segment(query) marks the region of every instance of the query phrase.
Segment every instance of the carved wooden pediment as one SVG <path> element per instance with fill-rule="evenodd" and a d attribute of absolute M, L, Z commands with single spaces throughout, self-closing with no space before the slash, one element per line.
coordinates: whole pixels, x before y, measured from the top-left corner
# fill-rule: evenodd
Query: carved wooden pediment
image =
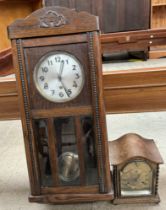
<path fill-rule="evenodd" d="M 97 17 L 86 12 L 78 12 L 72 9 L 61 7 L 54 6 L 52 7 L 46 7 L 38 10 L 34 12 L 30 15 L 24 19 L 21 19 L 17 20 L 12 24 L 8 27 L 8 33 L 10 38 L 12 39 L 26 37 L 47 36 L 57 34 L 64 34 L 64 33 L 68 34 L 84 32 L 90 31 L 99 30 L 98 23 L 98 19 Z M 48 30 L 45 29 L 47 28 Z"/>
<path fill-rule="evenodd" d="M 50 28 L 59 27 L 63 25 L 66 25 L 67 23 L 67 21 L 63 14 L 58 13 L 55 11 L 50 10 L 46 12 L 40 19 L 40 27 L 43 28 Z"/>

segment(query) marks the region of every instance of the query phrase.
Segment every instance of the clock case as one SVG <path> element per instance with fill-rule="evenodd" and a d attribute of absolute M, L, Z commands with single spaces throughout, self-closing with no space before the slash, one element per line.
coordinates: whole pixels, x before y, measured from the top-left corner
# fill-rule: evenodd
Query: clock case
<path fill-rule="evenodd" d="M 111 169 L 113 177 L 114 189 L 114 198 L 113 203 L 115 204 L 142 203 L 159 203 L 160 199 L 158 193 L 159 166 L 161 164 L 163 164 L 163 160 L 155 143 L 154 140 L 148 139 L 146 139 L 141 136 L 137 134 L 129 133 L 111 142 L 109 142 L 109 156 L 111 164 Z M 128 165 L 137 162 L 144 162 L 151 169 L 152 173 L 151 189 L 151 193 L 148 195 L 142 194 L 142 195 L 138 193 L 137 196 L 136 194 L 131 192 L 131 195 L 126 195 L 122 194 L 121 183 L 121 174 Z M 129 179 L 133 182 L 130 172 L 130 176 Z M 142 170 L 141 174 L 145 172 L 143 171 Z"/>
<path fill-rule="evenodd" d="M 8 27 L 8 33 L 12 43 L 13 58 L 16 71 L 17 85 L 19 94 L 21 115 L 27 162 L 29 175 L 31 194 L 28 201 L 43 203 L 68 203 L 92 201 L 107 200 L 112 200 L 113 198 L 110 170 L 106 129 L 105 112 L 104 107 L 102 77 L 102 69 L 100 45 L 98 18 L 85 12 L 78 13 L 73 10 L 61 7 L 45 7 L 33 13 L 25 19 L 17 20 Z M 57 103 L 51 102 L 42 97 L 37 90 L 34 84 L 33 77 L 34 68 L 39 59 L 44 55 L 53 51 L 65 51 L 75 56 L 83 66 L 85 75 L 85 84 L 81 93 L 74 100 L 64 103 Z M 74 183 L 70 185 L 60 184 L 58 173 L 58 166 L 57 149 L 59 144 L 56 133 L 57 129 L 56 125 L 55 118 L 60 120 L 64 118 L 68 118 L 72 119 L 75 131 L 75 136 L 76 140 L 75 149 L 79 157 L 80 171 L 79 184 Z M 82 141 L 83 133 L 80 117 L 90 116 L 92 121 L 94 153 L 96 157 L 97 179 L 96 184 L 86 183 L 86 170 L 83 149 L 85 145 Z M 50 156 L 46 159 L 51 163 L 44 166 L 51 169 L 52 182 L 51 185 L 45 186 L 42 179 L 43 175 L 42 169 L 45 160 L 40 160 L 39 157 L 44 150 L 44 146 L 38 142 L 39 134 L 39 129 L 41 127 L 40 119 L 45 121 L 47 132 L 47 151 Z M 43 146 L 42 152 L 39 151 L 41 146 Z"/>

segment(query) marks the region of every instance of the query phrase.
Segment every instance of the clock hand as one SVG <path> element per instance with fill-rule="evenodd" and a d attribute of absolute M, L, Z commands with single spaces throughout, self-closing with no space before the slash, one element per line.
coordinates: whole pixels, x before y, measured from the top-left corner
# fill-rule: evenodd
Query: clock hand
<path fill-rule="evenodd" d="M 70 97 L 70 95 L 68 91 L 68 90 L 65 85 L 61 79 L 58 80 L 61 82 L 62 86 L 64 89 L 68 97 Z"/>
<path fill-rule="evenodd" d="M 60 68 L 58 76 L 61 78 L 63 72 L 64 66 L 64 60 L 62 60 L 60 66 Z"/>
<path fill-rule="evenodd" d="M 67 88 L 66 87 L 62 80 L 62 76 L 61 78 L 63 72 L 64 66 L 64 62 L 62 59 L 60 66 L 59 74 L 57 71 L 58 79 L 61 83 L 62 85 L 62 86 L 64 89 L 68 97 L 70 97 L 70 95 Z"/>

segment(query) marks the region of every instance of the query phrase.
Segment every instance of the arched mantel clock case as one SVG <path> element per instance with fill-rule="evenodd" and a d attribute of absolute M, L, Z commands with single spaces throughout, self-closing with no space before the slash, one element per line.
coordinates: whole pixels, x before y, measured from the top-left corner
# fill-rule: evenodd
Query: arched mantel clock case
<path fill-rule="evenodd" d="M 50 203 L 65 203 L 89 201 L 102 200 L 112 200 L 111 182 L 109 161 L 108 154 L 108 145 L 106 133 L 106 126 L 103 100 L 102 71 L 98 21 L 96 17 L 85 12 L 78 13 L 70 9 L 59 7 L 46 7 L 35 12 L 23 20 L 18 20 L 8 27 L 8 31 L 12 44 L 20 102 L 21 114 L 29 175 L 30 181 L 31 193 L 29 200 L 33 202 Z"/>

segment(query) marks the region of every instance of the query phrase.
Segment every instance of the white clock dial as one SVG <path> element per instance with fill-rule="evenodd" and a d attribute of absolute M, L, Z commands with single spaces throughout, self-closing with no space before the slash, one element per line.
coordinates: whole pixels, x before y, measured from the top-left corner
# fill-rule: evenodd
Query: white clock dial
<path fill-rule="evenodd" d="M 42 96 L 47 99 L 54 102 L 66 102 L 71 100 L 77 97 L 80 93 L 83 87 L 84 83 L 84 74 L 82 66 L 78 60 L 77 58 L 70 54 L 65 52 L 56 52 L 52 53 L 49 53 L 42 57 L 35 67 L 34 74 L 34 80 L 36 87 Z"/>

